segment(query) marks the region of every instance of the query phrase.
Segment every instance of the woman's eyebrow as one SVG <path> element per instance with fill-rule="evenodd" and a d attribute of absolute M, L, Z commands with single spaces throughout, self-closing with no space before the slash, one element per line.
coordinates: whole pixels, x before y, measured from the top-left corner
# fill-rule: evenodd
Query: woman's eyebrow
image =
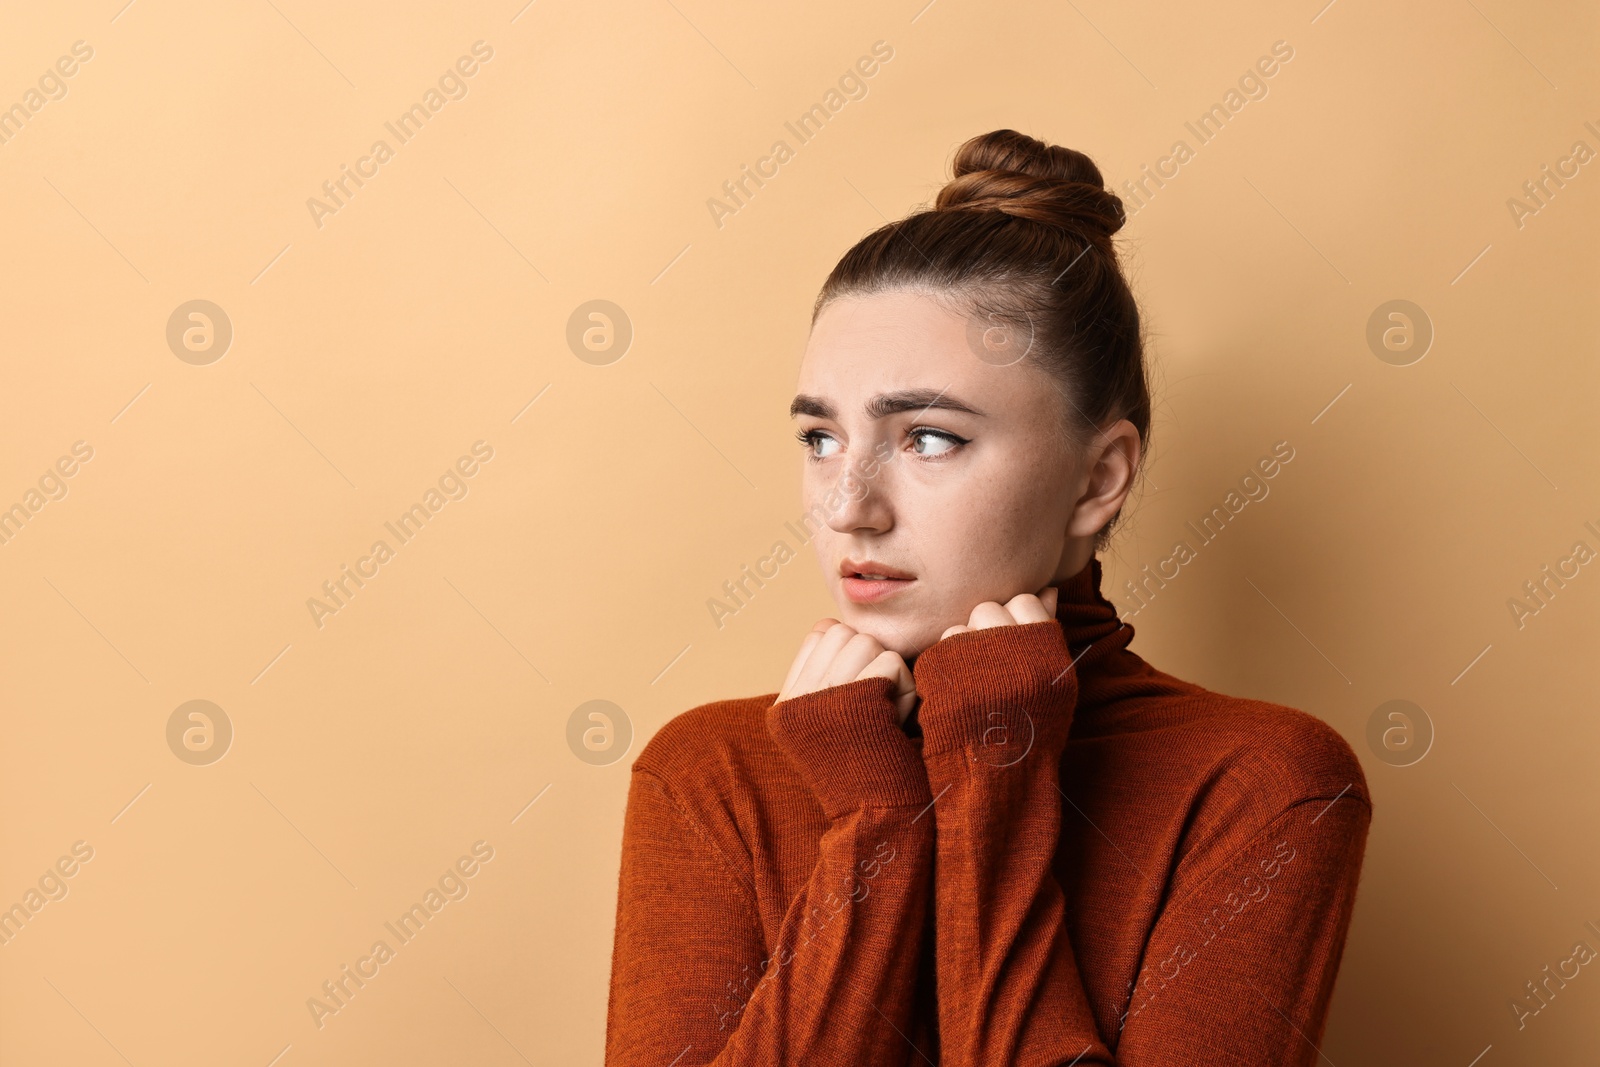
<path fill-rule="evenodd" d="M 985 413 L 949 394 L 946 390 L 909 389 L 876 395 L 866 402 L 863 409 L 870 418 L 877 419 L 905 411 L 918 411 L 933 408 L 958 411 L 982 417 Z M 835 407 L 823 398 L 800 393 L 793 400 L 790 410 L 790 418 L 803 414 L 818 418 L 832 420 L 838 416 Z"/>

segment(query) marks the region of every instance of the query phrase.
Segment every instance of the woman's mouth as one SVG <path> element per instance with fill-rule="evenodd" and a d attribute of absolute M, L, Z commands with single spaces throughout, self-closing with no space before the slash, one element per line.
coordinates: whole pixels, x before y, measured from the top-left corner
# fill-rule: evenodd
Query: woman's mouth
<path fill-rule="evenodd" d="M 859 562 L 846 559 L 841 565 L 841 586 L 846 596 L 853 602 L 863 604 L 880 602 L 907 588 L 915 581 L 915 577 L 907 572 L 871 560 Z"/>

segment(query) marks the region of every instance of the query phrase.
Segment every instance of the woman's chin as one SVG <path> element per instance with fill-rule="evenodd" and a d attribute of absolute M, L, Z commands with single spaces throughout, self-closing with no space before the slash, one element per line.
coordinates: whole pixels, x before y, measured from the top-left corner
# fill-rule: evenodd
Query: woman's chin
<path fill-rule="evenodd" d="M 863 611 L 860 606 L 845 604 L 837 617 L 858 632 L 874 637 L 886 650 L 896 652 L 908 663 L 919 653 L 937 641 L 942 630 L 932 622 L 914 617 L 891 619 L 881 612 Z"/>

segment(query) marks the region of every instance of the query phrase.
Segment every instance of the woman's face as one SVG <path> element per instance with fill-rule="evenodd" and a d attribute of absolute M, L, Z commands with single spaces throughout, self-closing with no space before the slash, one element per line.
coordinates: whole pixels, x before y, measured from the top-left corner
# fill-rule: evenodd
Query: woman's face
<path fill-rule="evenodd" d="M 835 299 L 819 313 L 803 356 L 794 411 L 798 433 L 811 435 L 804 447 L 803 500 L 817 555 L 842 620 L 908 659 L 935 642 L 950 625 L 966 623 L 974 606 L 1040 590 L 1079 571 L 1092 554 L 1092 536 L 1115 512 L 1126 491 L 1095 499 L 1094 480 L 1063 440 L 1064 399 L 1031 358 L 1008 364 L 982 358 L 969 339 L 969 319 L 920 293 L 902 291 Z M 905 577 L 882 580 L 855 578 L 857 572 Z"/>

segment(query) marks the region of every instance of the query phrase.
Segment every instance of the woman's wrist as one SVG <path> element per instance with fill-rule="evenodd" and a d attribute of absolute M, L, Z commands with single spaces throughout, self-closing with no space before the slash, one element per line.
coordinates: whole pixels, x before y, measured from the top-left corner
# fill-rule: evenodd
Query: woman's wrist
<path fill-rule="evenodd" d="M 769 735 L 810 788 L 830 819 L 864 806 L 877 807 L 924 806 L 932 799 L 925 770 L 916 746 L 901 728 L 893 697 L 895 680 L 880 676 L 870 676 L 775 702 L 768 710 L 766 720 Z"/>
<path fill-rule="evenodd" d="M 924 736 L 924 757 L 969 748 L 987 762 L 1005 765 L 1018 747 L 1033 748 L 1065 740 L 1077 696 L 1077 681 L 1063 630 L 1056 620 L 992 627 L 953 634 L 924 650 L 914 662 L 913 673 L 921 703 L 917 717 Z"/>

